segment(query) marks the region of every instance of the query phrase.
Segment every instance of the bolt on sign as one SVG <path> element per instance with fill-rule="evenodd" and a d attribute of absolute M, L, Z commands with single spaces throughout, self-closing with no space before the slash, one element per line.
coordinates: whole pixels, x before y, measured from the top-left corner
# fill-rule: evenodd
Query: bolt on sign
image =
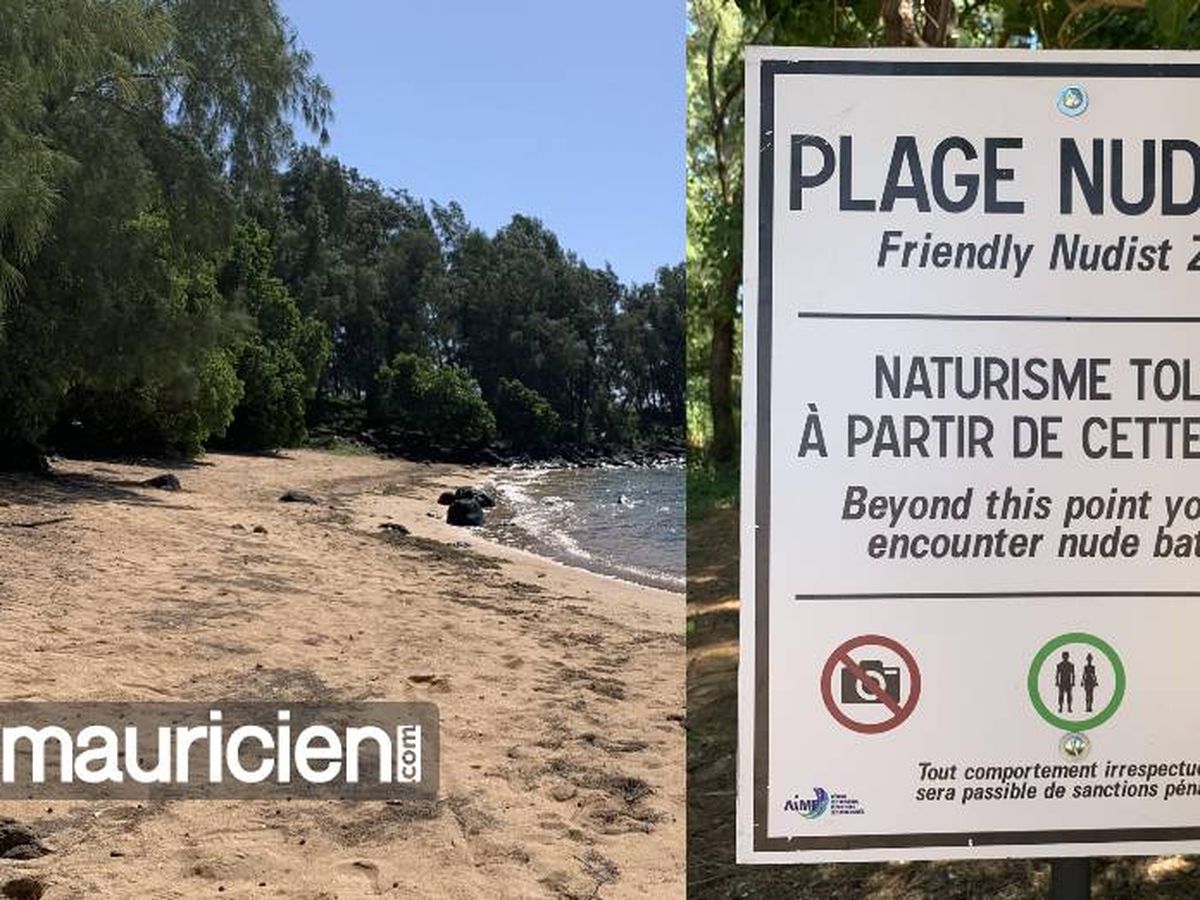
<path fill-rule="evenodd" d="M 1200 62 L 1194 54 L 856 51 L 750 48 L 747 63 L 743 496 L 738 855 L 746 863 L 1200 852 L 1200 680 L 1195 663 L 1200 622 Z"/>

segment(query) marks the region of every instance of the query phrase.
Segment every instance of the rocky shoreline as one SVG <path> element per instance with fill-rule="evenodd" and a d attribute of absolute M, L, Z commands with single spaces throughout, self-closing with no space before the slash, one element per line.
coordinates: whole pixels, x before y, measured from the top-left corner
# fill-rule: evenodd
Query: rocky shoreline
<path fill-rule="evenodd" d="M 353 435 L 352 439 L 389 458 L 397 458 L 420 462 L 431 462 L 521 468 L 550 468 L 652 467 L 684 464 L 686 457 L 686 446 L 682 440 L 669 440 L 631 447 L 608 444 L 593 446 L 564 445 L 549 447 L 539 452 L 516 451 L 499 443 L 478 447 L 439 447 L 413 441 L 383 430 L 368 429 Z"/>

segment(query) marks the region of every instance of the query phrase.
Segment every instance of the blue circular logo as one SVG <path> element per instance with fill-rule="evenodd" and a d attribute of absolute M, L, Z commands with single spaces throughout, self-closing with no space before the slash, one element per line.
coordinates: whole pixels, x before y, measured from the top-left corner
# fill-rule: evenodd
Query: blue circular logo
<path fill-rule="evenodd" d="M 1088 95 L 1082 87 L 1077 85 L 1070 85 L 1061 89 L 1058 93 L 1056 103 L 1058 110 L 1065 115 L 1071 117 L 1077 117 L 1083 114 L 1088 106 Z"/>
<path fill-rule="evenodd" d="M 814 799 L 801 798 L 798 793 L 791 798 L 784 801 L 784 811 L 797 812 L 806 819 L 816 819 L 823 815 L 828 809 L 830 804 L 830 796 L 824 787 L 813 787 Z"/>

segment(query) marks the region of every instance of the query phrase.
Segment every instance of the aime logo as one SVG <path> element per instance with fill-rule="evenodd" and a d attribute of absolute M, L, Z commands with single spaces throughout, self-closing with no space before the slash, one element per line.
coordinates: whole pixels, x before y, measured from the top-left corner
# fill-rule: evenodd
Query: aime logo
<path fill-rule="evenodd" d="M 792 798 L 785 800 L 783 808 L 785 812 L 797 812 L 806 819 L 815 819 L 821 816 L 829 809 L 830 797 L 827 791 L 821 787 L 813 787 L 814 797 L 810 799 L 801 798 L 799 794 L 795 794 Z"/>

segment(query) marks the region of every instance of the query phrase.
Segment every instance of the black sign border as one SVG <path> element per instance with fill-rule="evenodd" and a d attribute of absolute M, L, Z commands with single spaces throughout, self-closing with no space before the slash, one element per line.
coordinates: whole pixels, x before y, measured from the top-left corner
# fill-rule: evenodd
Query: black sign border
<path fill-rule="evenodd" d="M 1200 77 L 1200 64 L 1183 63 L 992 61 L 809 59 L 760 59 L 758 211 L 758 268 L 756 386 L 755 576 L 754 580 L 755 650 L 754 741 L 752 779 L 753 849 L 757 852 L 934 848 L 965 848 L 1000 845 L 1027 846 L 1046 844 L 1100 844 L 1118 842 L 1174 842 L 1200 839 L 1200 826 L 1185 827 L 948 832 L 770 837 L 767 832 L 769 790 L 768 727 L 769 705 L 769 598 L 771 379 L 773 308 L 773 236 L 775 79 L 781 75 L 996 77 L 1128 78 L 1169 79 Z M 1200 317 L 1100 317 L 1005 315 L 970 316 L 925 314 L 800 312 L 801 318 L 898 319 L 1136 323 L 1200 323 Z M 1146 596 L 1155 592 L 1014 592 L 999 594 L 954 593 L 955 597 L 1102 596 Z M 889 598 L 914 594 L 796 595 L 795 600 Z M 1199 592 L 1164 592 L 1168 596 L 1200 596 Z"/>

